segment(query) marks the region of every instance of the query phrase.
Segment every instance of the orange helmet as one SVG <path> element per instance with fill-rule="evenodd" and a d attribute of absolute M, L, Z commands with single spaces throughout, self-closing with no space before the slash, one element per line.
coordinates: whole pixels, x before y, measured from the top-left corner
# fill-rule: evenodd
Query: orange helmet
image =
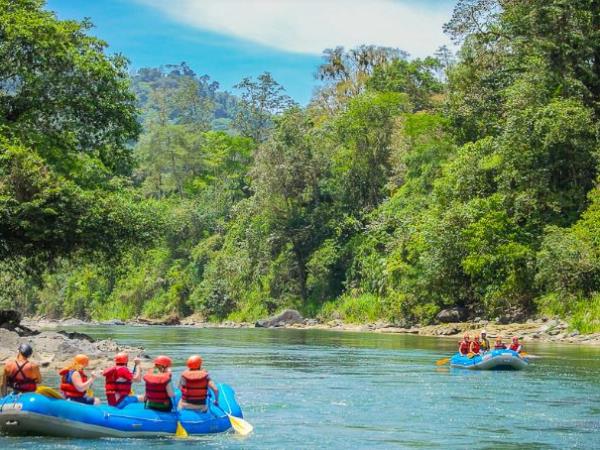
<path fill-rule="evenodd" d="M 121 353 L 117 353 L 114 359 L 116 364 L 127 364 L 129 360 L 128 355 L 126 352 L 119 352 Z"/>
<path fill-rule="evenodd" d="M 467 332 L 465 332 L 463 336 L 464 339 L 469 339 L 470 337 L 469 333 Z"/>
<path fill-rule="evenodd" d="M 501 336 L 497 336 L 495 340 L 496 342 L 500 342 L 502 341 L 502 337 Z"/>
<path fill-rule="evenodd" d="M 89 358 L 87 355 L 83 354 L 79 354 L 74 357 L 74 363 L 79 366 L 84 367 L 86 367 L 89 363 Z"/>
<path fill-rule="evenodd" d="M 154 361 L 154 365 L 157 366 L 161 366 L 166 368 L 171 367 L 172 363 L 172 359 L 167 356 L 161 355 L 157 357 L 156 357 Z"/>
<path fill-rule="evenodd" d="M 203 360 L 202 359 L 199 355 L 193 355 L 188 358 L 187 363 L 187 367 L 190 369 L 199 369 L 202 365 Z"/>
<path fill-rule="evenodd" d="M 476 334 L 476 335 L 473 336 L 473 339 L 476 341 L 478 341 L 480 337 L 480 336 Z"/>

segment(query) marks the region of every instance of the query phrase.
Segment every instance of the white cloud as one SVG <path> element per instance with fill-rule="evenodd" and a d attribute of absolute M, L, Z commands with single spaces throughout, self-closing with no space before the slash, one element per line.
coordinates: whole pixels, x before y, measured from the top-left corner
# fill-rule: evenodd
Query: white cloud
<path fill-rule="evenodd" d="M 442 31 L 442 24 L 450 18 L 451 2 L 446 2 L 434 10 L 429 2 L 388 0 L 136 0 L 166 13 L 175 20 L 197 28 L 239 38 L 286 51 L 319 55 L 323 49 L 341 45 L 349 48 L 361 44 L 374 44 L 400 48 L 416 56 L 423 56 L 433 53 L 437 47 L 448 42 Z M 419 6 L 429 3 L 429 7 Z"/>

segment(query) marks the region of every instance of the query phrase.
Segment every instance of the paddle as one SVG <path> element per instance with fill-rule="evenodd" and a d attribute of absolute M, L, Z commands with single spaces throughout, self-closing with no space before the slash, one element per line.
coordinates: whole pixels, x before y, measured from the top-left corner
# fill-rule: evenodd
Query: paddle
<path fill-rule="evenodd" d="M 436 360 L 436 365 L 439 366 L 440 366 L 444 365 L 450 361 L 450 358 L 443 358 L 437 361 Z"/>
<path fill-rule="evenodd" d="M 238 417 L 232 415 L 226 412 L 216 404 L 213 403 L 213 405 L 226 415 L 229 419 L 232 426 L 237 433 L 243 436 L 250 434 L 253 430 L 253 426 L 248 422 Z"/>
<path fill-rule="evenodd" d="M 175 435 L 178 438 L 188 438 L 189 435 L 181 423 L 179 419 L 177 422 L 177 425 Z"/>
<path fill-rule="evenodd" d="M 41 385 L 37 386 L 37 387 L 35 392 L 41 395 L 48 397 L 48 398 L 63 399 L 62 395 L 59 392 L 52 388 L 47 386 Z"/>

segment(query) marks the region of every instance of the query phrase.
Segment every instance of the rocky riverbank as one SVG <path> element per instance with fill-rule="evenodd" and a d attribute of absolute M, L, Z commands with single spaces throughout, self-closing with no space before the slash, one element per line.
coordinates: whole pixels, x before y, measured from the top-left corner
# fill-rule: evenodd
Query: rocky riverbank
<path fill-rule="evenodd" d="M 554 342 L 593 345 L 600 345 L 600 333 L 590 334 L 582 334 L 575 330 L 570 330 L 568 323 L 559 319 L 548 318 L 530 319 L 524 322 L 503 324 L 492 321 L 480 320 L 407 327 L 381 321 L 367 324 L 349 324 L 339 320 L 320 320 L 313 318 L 305 318 L 296 310 L 286 310 L 272 317 L 260 320 L 255 323 L 226 321 L 219 323 L 205 322 L 201 316 L 192 316 L 182 319 L 171 317 L 159 320 L 134 320 L 125 322 L 117 320 L 102 322 L 85 322 L 78 319 L 49 320 L 45 319 L 25 319 L 21 322 L 27 326 L 35 326 L 41 329 L 52 329 L 63 327 L 76 327 L 82 325 L 131 325 L 136 326 L 163 325 L 202 328 L 281 328 L 326 330 L 350 332 L 363 332 L 407 334 L 426 336 L 446 337 L 456 339 L 466 332 L 474 333 L 486 329 L 490 338 L 500 335 L 506 340 L 515 335 L 527 342 Z"/>
<path fill-rule="evenodd" d="M 15 356 L 18 346 L 22 343 L 29 343 L 34 349 L 33 360 L 39 363 L 42 368 L 49 370 L 63 368 L 76 354 L 83 353 L 90 357 L 90 369 L 101 369 L 111 364 L 115 353 L 126 350 L 132 356 L 146 357 L 143 348 L 128 347 L 120 345 L 112 339 L 102 340 L 96 340 L 85 334 L 77 332 L 42 330 L 47 325 L 52 325 L 48 328 L 63 326 L 70 323 L 76 325 L 86 323 L 79 321 L 63 321 L 53 323 L 35 320 L 21 320 L 19 316 L 12 311 L 2 310 L 0 316 L 0 363 Z M 1 320 L 2 318 L 10 316 L 10 320 Z"/>

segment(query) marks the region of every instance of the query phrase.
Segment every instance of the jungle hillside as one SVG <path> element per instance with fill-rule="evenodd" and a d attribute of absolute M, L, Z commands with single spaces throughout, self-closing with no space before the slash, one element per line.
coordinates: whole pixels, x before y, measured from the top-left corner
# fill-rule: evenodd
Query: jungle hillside
<path fill-rule="evenodd" d="M 231 92 L 222 89 L 218 81 L 192 70 L 188 62 L 165 61 L 163 66 L 131 70 L 126 56 L 109 52 L 109 44 L 91 35 L 91 21 L 60 20 L 39 0 L 0 0 L 0 308 L 15 308 L 25 314 L 100 320 L 199 315 L 210 321 L 252 321 L 289 307 L 311 317 L 335 317 L 348 322 L 388 321 L 405 324 L 430 324 L 442 309 L 461 306 L 470 317 L 524 319 L 542 314 L 563 317 L 582 333 L 600 332 L 600 0 L 459 0 L 445 29 L 457 48 L 442 47 L 428 58 L 413 58 L 401 49 L 367 45 L 326 49 L 315 75 L 314 97 L 306 106 L 295 103 L 271 73 L 241 79 Z"/>

